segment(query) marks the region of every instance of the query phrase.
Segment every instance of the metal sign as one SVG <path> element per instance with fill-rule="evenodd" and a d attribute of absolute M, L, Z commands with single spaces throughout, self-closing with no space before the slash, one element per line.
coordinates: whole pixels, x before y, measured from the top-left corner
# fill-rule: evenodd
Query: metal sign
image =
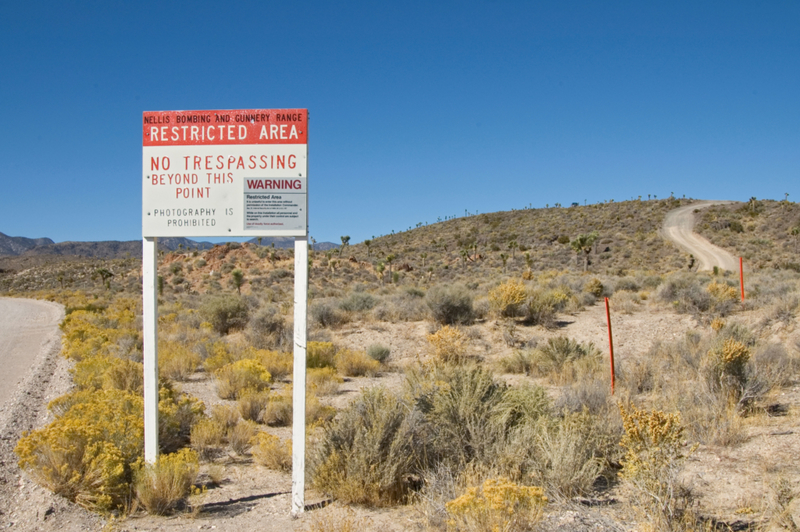
<path fill-rule="evenodd" d="M 307 128 L 308 114 L 306 109 L 144 112 L 143 117 L 143 135 L 142 228 L 144 237 L 191 236 L 216 237 L 307 236 Z"/>
<path fill-rule="evenodd" d="M 294 311 L 292 491 L 291 511 L 294 516 L 305 511 L 305 407 L 308 264 L 307 206 L 307 109 L 286 109 L 281 110 L 185 111 L 145 112 L 143 118 L 143 179 L 142 183 L 143 273 L 144 454 L 146 463 L 157 461 L 159 428 L 158 415 L 159 386 L 158 363 L 158 237 L 219 236 L 294 236 Z"/>

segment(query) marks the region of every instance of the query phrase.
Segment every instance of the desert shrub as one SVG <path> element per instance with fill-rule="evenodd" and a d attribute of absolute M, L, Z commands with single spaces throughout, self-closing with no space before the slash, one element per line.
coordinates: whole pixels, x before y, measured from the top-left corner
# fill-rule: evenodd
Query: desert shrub
<path fill-rule="evenodd" d="M 252 447 L 251 452 L 256 463 L 270 469 L 282 471 L 290 471 L 292 467 L 292 445 L 291 441 L 282 441 L 276 436 L 263 432 L 259 432 L 256 436 Z"/>
<path fill-rule="evenodd" d="M 371 344 L 367 349 L 367 355 L 380 363 L 382 363 L 389 357 L 390 353 L 390 348 L 384 345 L 380 344 Z"/>
<path fill-rule="evenodd" d="M 490 307 L 502 317 L 513 317 L 517 315 L 521 306 L 525 301 L 527 297 L 527 292 L 523 283 L 514 279 L 512 279 L 504 283 L 489 291 L 488 296 Z"/>
<path fill-rule="evenodd" d="M 624 314 L 632 314 L 641 308 L 641 300 L 639 294 L 634 292 L 622 291 L 614 294 L 610 300 L 611 307 L 614 311 L 621 312 Z"/>
<path fill-rule="evenodd" d="M 706 289 L 716 301 L 735 301 L 739 298 L 736 289 L 732 286 L 731 286 L 726 283 L 715 280 L 707 285 Z"/>
<path fill-rule="evenodd" d="M 196 371 L 201 361 L 200 355 L 188 348 L 182 343 L 160 340 L 158 343 L 158 358 L 159 374 L 171 379 L 179 381 L 183 381 Z"/>
<path fill-rule="evenodd" d="M 797 357 L 791 357 L 782 344 L 767 344 L 757 348 L 747 363 L 746 373 L 748 383 L 757 382 L 763 388 L 765 393 L 777 388 L 791 384 L 800 365 Z"/>
<path fill-rule="evenodd" d="M 246 329 L 246 335 L 250 343 L 255 347 L 259 349 L 286 349 L 291 346 L 293 334 L 291 327 L 287 325 L 286 321 L 277 308 L 271 305 L 268 305 L 258 311 L 250 320 Z"/>
<path fill-rule="evenodd" d="M 728 338 L 708 352 L 706 362 L 706 374 L 712 389 L 726 390 L 735 395 L 738 400 L 747 378 L 746 369 L 750 356 L 750 349 L 743 343 L 732 338 Z"/>
<path fill-rule="evenodd" d="M 269 390 L 259 391 L 252 389 L 247 389 L 238 395 L 237 404 L 238 411 L 243 419 L 248 420 L 257 421 L 261 419 L 261 414 L 269 403 Z"/>
<path fill-rule="evenodd" d="M 108 389 L 114 389 L 131 392 L 135 394 L 141 394 L 143 389 L 143 367 L 141 363 L 126 359 L 117 359 L 111 367 L 106 371 L 103 381 L 103 388 Z"/>
<path fill-rule="evenodd" d="M 307 371 L 306 377 L 309 389 L 313 390 L 315 394 L 322 395 L 331 395 L 337 392 L 340 385 L 343 381 L 334 368 L 326 367 L 324 368 L 312 368 Z"/>
<path fill-rule="evenodd" d="M 346 349 L 339 349 L 334 357 L 334 363 L 337 371 L 346 376 L 374 376 L 380 368 L 380 362 L 371 358 L 363 351 L 358 351 Z"/>
<path fill-rule="evenodd" d="M 226 428 L 215 420 L 207 418 L 199 421 L 191 428 L 191 447 L 204 459 L 208 460 L 213 458 L 222 448 L 226 432 Z"/>
<path fill-rule="evenodd" d="M 573 306 L 578 306 L 578 302 L 569 288 L 563 286 L 553 289 L 544 290 L 538 289 L 531 292 L 524 308 L 526 322 L 532 325 L 540 325 L 550 329 L 555 326 L 555 321 L 556 313 L 565 310 L 572 301 Z"/>
<path fill-rule="evenodd" d="M 271 380 L 271 376 L 261 363 L 252 359 L 243 359 L 222 367 L 214 373 L 215 376 L 218 396 L 223 399 L 237 399 L 241 394 L 247 390 L 260 391 L 268 387 Z"/>
<path fill-rule="evenodd" d="M 588 293 L 593 295 L 594 297 L 598 298 L 602 296 L 605 288 L 600 280 L 595 277 L 588 282 L 584 285 L 583 290 Z"/>
<path fill-rule="evenodd" d="M 326 299 L 324 300 L 316 300 L 311 303 L 308 310 L 311 324 L 323 328 L 335 328 L 345 324 L 350 320 L 347 313 L 341 310 L 338 303 L 334 300 Z"/>
<path fill-rule="evenodd" d="M 709 291 L 703 289 L 697 277 L 689 274 L 674 274 L 659 286 L 657 296 L 661 301 L 672 304 L 678 312 L 695 314 L 708 311 L 712 307 L 713 301 L 713 297 Z"/>
<path fill-rule="evenodd" d="M 205 341 L 196 346 L 200 353 L 203 360 L 203 367 L 207 373 L 213 373 L 224 366 L 233 362 L 241 358 L 235 354 L 230 345 L 223 341 Z"/>
<path fill-rule="evenodd" d="M 245 419 L 241 420 L 228 430 L 227 436 L 228 444 L 233 451 L 240 455 L 244 455 L 251 447 L 251 443 L 259 431 L 258 426 L 254 421 Z"/>
<path fill-rule="evenodd" d="M 214 330 L 223 335 L 234 329 L 244 329 L 248 321 L 249 310 L 245 298 L 231 294 L 222 296 L 214 296 L 205 301 L 200 308 L 200 312 L 204 319 L 211 324 Z"/>
<path fill-rule="evenodd" d="M 539 375 L 546 376 L 557 382 L 566 384 L 576 380 L 579 376 L 590 374 L 597 370 L 599 366 L 600 353 L 592 343 L 584 344 L 562 336 L 548 339 L 545 344 L 536 348 L 531 351 L 534 372 Z"/>
<path fill-rule="evenodd" d="M 517 373 L 529 375 L 531 372 L 534 364 L 530 350 L 514 350 L 511 355 L 505 356 L 498 361 L 498 366 L 501 371 L 508 373 Z"/>
<path fill-rule="evenodd" d="M 307 368 L 335 367 L 335 363 L 334 359 L 336 352 L 335 346 L 330 342 L 307 342 L 306 361 Z"/>
<path fill-rule="evenodd" d="M 636 509 L 642 514 L 642 519 L 656 530 L 671 530 L 674 524 L 680 522 L 686 509 L 686 502 L 682 495 L 682 487 L 678 480 L 678 473 L 685 459 L 684 446 L 684 430 L 679 413 L 667 414 L 657 410 L 647 411 L 633 407 L 629 410 L 621 405 L 620 409 L 623 421 L 624 431 L 620 444 L 625 451 L 620 475 Z"/>
<path fill-rule="evenodd" d="M 478 366 L 447 366 L 430 368 L 423 374 L 411 374 L 408 384 L 411 388 L 417 407 L 423 414 L 429 434 L 429 447 L 427 451 L 429 458 L 457 469 L 472 461 L 485 462 L 490 461 L 506 427 L 496 422 L 493 415 L 502 403 L 507 386 L 501 382 L 495 380 L 489 371 Z"/>
<path fill-rule="evenodd" d="M 221 427 L 224 433 L 234 426 L 239 422 L 240 416 L 237 408 L 228 404 L 221 404 L 213 406 L 211 413 L 211 420 Z"/>
<path fill-rule="evenodd" d="M 261 414 L 260 421 L 265 424 L 271 426 L 288 426 L 292 421 L 292 397 L 283 395 L 272 395 Z"/>
<path fill-rule="evenodd" d="M 141 392 L 143 385 L 142 364 L 126 359 L 122 359 L 109 355 L 98 354 L 85 357 L 70 370 L 72 374 L 74 383 L 79 390 L 114 389 L 136 393 Z"/>
<path fill-rule="evenodd" d="M 434 320 L 439 323 L 445 325 L 464 324 L 472 323 L 473 317 L 472 296 L 468 289 L 462 285 L 438 285 L 431 288 L 426 294 L 425 298 Z"/>
<path fill-rule="evenodd" d="M 154 464 L 146 464 L 136 472 L 134 485 L 137 500 L 150 514 L 165 515 L 174 510 L 178 505 L 189 493 L 198 473 L 198 458 L 194 451 L 185 449 L 176 453 L 160 455 Z"/>
<path fill-rule="evenodd" d="M 343 310 L 349 312 L 363 312 L 368 311 L 375 307 L 379 300 L 378 298 L 366 292 L 351 292 L 345 299 L 340 302 L 339 307 Z"/>
<path fill-rule="evenodd" d="M 84 395 L 85 401 L 75 403 L 62 415 L 45 427 L 28 433 L 20 439 L 15 451 L 19 457 L 19 466 L 38 483 L 69 500 L 96 511 L 106 512 L 124 506 L 129 497 L 133 471 L 131 465 L 138 460 L 143 450 L 143 402 L 141 397 L 119 390 L 98 390 Z"/>
<path fill-rule="evenodd" d="M 373 388 L 366 391 L 349 405 L 325 430 L 311 458 L 313 483 L 316 488 L 346 503 L 355 503 L 379 506 L 405 500 L 410 492 L 409 477 L 415 474 L 419 463 L 416 430 L 419 421 L 417 417 L 409 415 L 409 409 L 400 399 L 382 388 Z"/>
<path fill-rule="evenodd" d="M 448 528 L 461 532 L 474 532 L 488 530 L 519 532 L 530 530 L 541 520 L 543 509 L 547 502 L 542 488 L 518 485 L 505 478 L 487 479 L 480 487 L 469 487 L 464 494 L 446 504 L 447 513 L 449 517 Z"/>
<path fill-rule="evenodd" d="M 641 287 L 637 280 L 633 278 L 629 277 L 623 277 L 616 280 L 615 287 L 615 291 L 626 291 L 635 292 L 639 291 Z M 660 277 L 659 280 L 660 283 Z"/>
<path fill-rule="evenodd" d="M 272 376 L 273 380 L 278 380 L 291 374 L 293 367 L 293 353 L 289 352 L 283 352 L 264 350 L 258 350 L 248 356 L 259 361 Z"/>
<path fill-rule="evenodd" d="M 446 325 L 432 334 L 427 335 L 427 339 L 431 345 L 435 359 L 447 363 L 457 363 L 463 360 L 465 355 L 467 341 L 465 336 L 459 329 Z"/>
<path fill-rule="evenodd" d="M 429 309 L 425 302 L 424 293 L 417 294 L 416 292 L 406 290 L 399 293 L 392 294 L 383 298 L 372 310 L 372 316 L 375 320 L 392 322 L 403 321 L 419 321 L 427 318 L 429 314 Z"/>
<path fill-rule="evenodd" d="M 599 425 L 605 421 L 585 411 L 567 414 L 552 420 L 544 420 L 536 426 L 533 441 L 534 445 L 524 469 L 527 477 L 561 497 L 568 498 L 589 493 L 598 478 L 606 467 L 608 455 L 618 443 L 618 435 Z"/>

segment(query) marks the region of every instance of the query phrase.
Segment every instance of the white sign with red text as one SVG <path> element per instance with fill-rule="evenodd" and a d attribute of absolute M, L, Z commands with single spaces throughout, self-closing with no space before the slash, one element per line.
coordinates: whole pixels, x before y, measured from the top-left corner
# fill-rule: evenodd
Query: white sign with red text
<path fill-rule="evenodd" d="M 193 236 L 307 236 L 307 110 L 303 109 L 267 110 L 187 111 L 145 112 L 143 116 L 143 200 L 142 225 L 144 237 Z"/>

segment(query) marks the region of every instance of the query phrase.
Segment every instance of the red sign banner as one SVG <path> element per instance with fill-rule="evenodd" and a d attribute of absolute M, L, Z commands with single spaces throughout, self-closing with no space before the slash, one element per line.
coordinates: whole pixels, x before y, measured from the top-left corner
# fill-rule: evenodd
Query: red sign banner
<path fill-rule="evenodd" d="M 145 112 L 143 116 L 143 146 L 240 145 L 277 144 L 307 144 L 307 125 L 308 117 L 306 109 L 257 109 L 251 110 L 195 111 L 179 111 Z"/>

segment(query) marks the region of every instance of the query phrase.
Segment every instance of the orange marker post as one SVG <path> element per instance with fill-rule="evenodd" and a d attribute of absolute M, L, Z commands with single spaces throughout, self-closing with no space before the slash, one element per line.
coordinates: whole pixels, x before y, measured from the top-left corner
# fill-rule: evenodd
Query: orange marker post
<path fill-rule="evenodd" d="M 615 389 L 615 373 L 614 354 L 613 347 L 612 328 L 610 319 L 609 302 L 608 297 L 605 297 L 605 305 L 607 321 L 609 341 L 610 355 L 611 384 L 611 393 L 613 396 Z"/>
<path fill-rule="evenodd" d="M 743 281 L 743 260 L 741 256 L 739 261 L 740 269 L 740 280 L 741 294 L 741 298 L 742 304 L 744 304 L 745 298 L 745 291 Z"/>

